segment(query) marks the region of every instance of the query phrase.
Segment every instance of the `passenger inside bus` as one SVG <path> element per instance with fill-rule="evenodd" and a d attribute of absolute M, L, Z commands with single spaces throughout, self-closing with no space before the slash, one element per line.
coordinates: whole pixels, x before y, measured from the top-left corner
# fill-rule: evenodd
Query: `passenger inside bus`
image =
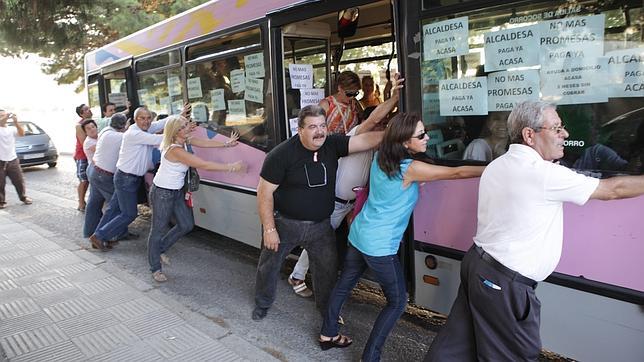
<path fill-rule="evenodd" d="M 356 73 L 347 70 L 342 72 L 338 77 L 336 84 L 337 84 L 336 93 L 322 100 L 319 105 L 324 109 L 327 115 L 327 126 L 330 133 L 346 134 L 351 129 L 360 122 L 360 104 L 356 99 L 361 87 L 360 79 Z"/>
<path fill-rule="evenodd" d="M 362 78 L 362 84 L 363 96 L 360 101 L 361 106 L 365 110 L 370 107 L 375 107 L 382 102 L 380 98 L 380 90 L 379 86 L 375 82 L 373 76 L 367 75 Z"/>
<path fill-rule="evenodd" d="M 484 127 L 478 137 L 470 142 L 464 152 L 463 157 L 464 160 L 476 160 L 489 162 L 506 152 L 508 141 L 507 125 L 506 125 L 509 112 L 490 112 Z"/>

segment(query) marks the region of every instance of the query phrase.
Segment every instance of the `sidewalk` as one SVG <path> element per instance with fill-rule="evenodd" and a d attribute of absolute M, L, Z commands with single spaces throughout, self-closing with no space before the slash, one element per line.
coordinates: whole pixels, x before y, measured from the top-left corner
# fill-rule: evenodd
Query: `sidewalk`
<path fill-rule="evenodd" d="M 21 361 L 69 361 L 92 360 L 97 361 L 120 360 L 151 361 L 164 360 L 191 361 L 195 360 L 238 361 L 246 360 L 261 361 L 275 360 L 274 357 L 205 317 L 189 310 L 160 291 L 155 286 L 136 279 L 104 259 L 100 252 L 87 251 L 69 238 L 52 233 L 33 224 L 14 220 L 9 212 L 0 210 L 0 360 Z"/>

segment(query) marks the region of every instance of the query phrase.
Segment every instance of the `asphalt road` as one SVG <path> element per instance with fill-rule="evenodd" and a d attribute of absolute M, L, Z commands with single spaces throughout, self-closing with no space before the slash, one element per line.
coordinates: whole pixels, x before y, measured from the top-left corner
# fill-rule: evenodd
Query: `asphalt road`
<path fill-rule="evenodd" d="M 344 350 L 321 351 L 316 342 L 321 323 L 313 301 L 296 296 L 286 282 L 286 273 L 278 284 L 278 298 L 265 319 L 258 322 L 252 320 L 254 280 L 259 251 L 246 245 L 199 228 L 179 241 L 169 253 L 171 265 L 163 268 L 170 281 L 159 286 L 160 290 L 192 310 L 205 316 L 212 322 L 229 329 L 234 334 L 265 350 L 280 360 L 299 361 L 358 360 L 373 323 L 384 301 L 376 288 L 364 287 L 357 291 L 346 305 L 342 315 L 347 323 L 341 332 L 354 338 L 354 345 Z M 89 247 L 87 240 L 82 238 L 81 232 L 84 216 L 77 209 L 75 168 L 70 156 L 61 156 L 57 167 L 38 166 L 25 169 L 28 195 L 34 199 L 34 205 L 24 206 L 19 202 L 10 183 L 6 186 L 8 211 L 15 217 L 35 223 L 46 229 L 66 236 L 71 241 Z M 427 350 L 442 319 L 429 317 L 427 312 L 411 308 L 399 322 L 387 341 L 383 356 L 383 361 L 420 361 Z M 102 256 L 137 279 L 152 283 L 146 256 L 146 242 L 149 229 L 149 209 L 142 207 L 138 218 L 129 229 L 140 235 L 137 239 L 122 242 L 112 251 Z"/>

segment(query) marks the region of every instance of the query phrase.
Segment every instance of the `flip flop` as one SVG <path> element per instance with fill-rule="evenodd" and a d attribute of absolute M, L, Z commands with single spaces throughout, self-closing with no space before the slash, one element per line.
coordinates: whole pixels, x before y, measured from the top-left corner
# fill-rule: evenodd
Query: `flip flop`
<path fill-rule="evenodd" d="M 338 335 L 328 340 L 323 341 L 319 339 L 319 344 L 322 350 L 327 350 L 333 348 L 343 348 L 347 347 L 351 345 L 353 341 L 348 337 L 339 333 Z"/>
<path fill-rule="evenodd" d="M 312 296 L 313 292 L 309 289 L 308 288 L 304 280 L 297 280 L 290 277 L 288 279 L 288 283 L 293 287 L 293 291 L 299 296 L 303 297 L 304 298 L 308 298 Z"/>

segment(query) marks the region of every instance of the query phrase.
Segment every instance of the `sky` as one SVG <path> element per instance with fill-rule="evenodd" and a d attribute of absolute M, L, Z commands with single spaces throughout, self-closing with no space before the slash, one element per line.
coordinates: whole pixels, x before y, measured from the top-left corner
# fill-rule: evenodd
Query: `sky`
<path fill-rule="evenodd" d="M 58 85 L 52 76 L 44 74 L 39 67 L 46 60 L 32 54 L 26 59 L 22 59 L 7 57 L 0 57 L 0 81 L 3 86 L 0 89 L 0 108 L 16 113 L 20 121 L 30 121 L 35 123 L 46 131 L 54 142 L 59 152 L 72 152 L 75 144 L 74 127 L 79 117 L 75 113 L 75 107 L 82 103 L 87 103 L 86 92 L 74 93 L 75 85 Z"/>

